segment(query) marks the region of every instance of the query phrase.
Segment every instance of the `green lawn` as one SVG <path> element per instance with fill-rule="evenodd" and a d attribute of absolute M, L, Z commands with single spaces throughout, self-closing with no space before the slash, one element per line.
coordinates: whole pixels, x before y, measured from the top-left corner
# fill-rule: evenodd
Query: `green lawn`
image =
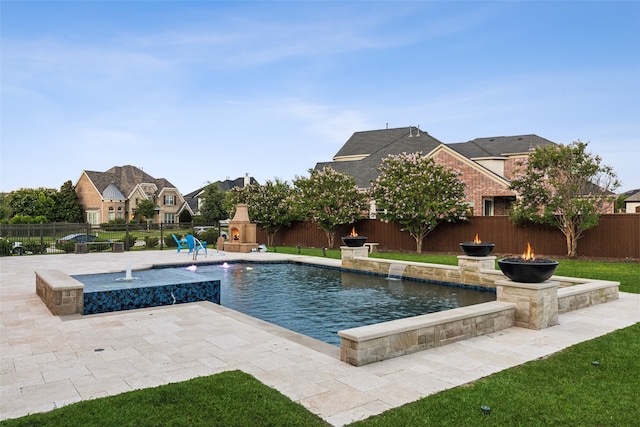
<path fill-rule="evenodd" d="M 573 426 L 636 426 L 640 417 L 640 322 L 632 326 L 571 347 L 549 357 L 497 373 L 468 385 L 449 389 L 352 425 L 357 426 L 543 426 L 550 425 Z M 328 424 L 296 403 L 244 373 L 234 371 L 164 386 L 125 393 L 115 396 L 81 402 L 43 414 L 36 414 L 0 423 L 4 426 L 61 426 L 72 425 L 95 426 L 311 426 Z M 621 291 L 640 293 L 640 263 L 573 260 L 561 260 L 557 275 L 608 279 L 621 282 Z M 377 253 L 377 257 L 449 264 L 456 265 L 456 255 L 401 254 Z M 322 249 L 302 249 L 302 255 L 324 256 Z M 276 252 L 297 254 L 298 248 L 278 247 Z M 340 258 L 340 250 L 326 250 L 326 257 Z M 480 408 L 483 404 L 491 407 L 491 415 L 483 415 Z"/>

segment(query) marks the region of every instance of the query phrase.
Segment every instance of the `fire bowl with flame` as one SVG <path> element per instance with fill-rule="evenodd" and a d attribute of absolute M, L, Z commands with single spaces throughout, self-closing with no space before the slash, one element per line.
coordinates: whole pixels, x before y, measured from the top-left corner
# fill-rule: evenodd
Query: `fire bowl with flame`
<path fill-rule="evenodd" d="M 349 236 L 346 236 L 342 237 L 342 240 L 345 245 L 349 247 L 359 247 L 363 246 L 367 239 L 367 237 L 358 235 L 355 230 L 355 227 L 353 227 L 351 232 Z"/>
<path fill-rule="evenodd" d="M 520 257 L 515 257 L 498 260 L 498 264 L 503 274 L 513 281 L 527 283 L 540 283 L 550 278 L 555 272 L 559 264 L 557 261 L 545 258 L 536 258 L 529 244 L 528 243 L 526 252 Z"/>
<path fill-rule="evenodd" d="M 479 257 L 488 256 L 493 250 L 496 244 L 490 243 L 484 243 L 478 238 L 478 234 L 476 234 L 473 242 L 464 242 L 460 243 L 460 247 L 467 256 Z"/>

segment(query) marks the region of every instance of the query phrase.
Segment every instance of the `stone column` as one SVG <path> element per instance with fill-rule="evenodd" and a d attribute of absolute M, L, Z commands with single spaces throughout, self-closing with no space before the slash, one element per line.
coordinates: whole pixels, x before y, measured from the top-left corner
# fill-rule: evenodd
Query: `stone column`
<path fill-rule="evenodd" d="M 494 282 L 491 280 L 487 280 L 480 271 L 486 269 L 495 270 L 495 264 L 496 256 L 490 256 L 478 257 L 463 255 L 458 255 L 458 266 L 460 271 L 462 283 L 467 285 L 482 286 L 491 286 Z"/>
<path fill-rule="evenodd" d="M 515 282 L 511 280 L 499 280 L 495 282 L 497 293 L 497 301 L 515 303 L 515 326 L 531 329 L 542 329 L 558 324 L 558 306 L 557 289 L 560 282 L 547 280 L 541 283 L 529 283 Z"/>
<path fill-rule="evenodd" d="M 348 259 L 346 260 L 351 260 L 357 257 L 368 257 L 369 252 L 368 247 L 365 246 L 357 247 L 341 246 L 341 259 L 343 260 Z"/>

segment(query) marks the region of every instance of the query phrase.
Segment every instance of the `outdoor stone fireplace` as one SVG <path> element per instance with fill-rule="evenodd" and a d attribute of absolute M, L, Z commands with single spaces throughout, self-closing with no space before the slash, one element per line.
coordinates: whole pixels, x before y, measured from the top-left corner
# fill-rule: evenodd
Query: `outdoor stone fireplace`
<path fill-rule="evenodd" d="M 256 241 L 256 224 L 251 223 L 248 213 L 248 204 L 238 204 L 233 218 L 229 223 L 229 242 L 224 242 L 224 251 L 233 252 L 238 252 L 247 253 L 257 249 L 258 245 Z"/>

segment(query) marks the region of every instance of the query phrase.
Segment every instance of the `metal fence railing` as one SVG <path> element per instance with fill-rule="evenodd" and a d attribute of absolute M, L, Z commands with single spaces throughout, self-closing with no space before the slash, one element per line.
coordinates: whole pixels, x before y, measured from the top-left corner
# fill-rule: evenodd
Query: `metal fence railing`
<path fill-rule="evenodd" d="M 159 250 L 177 247 L 172 234 L 179 238 L 191 233 L 201 240 L 210 239 L 213 244 L 218 236 L 218 229 L 212 224 L 196 224 L 192 223 L 170 224 L 153 224 L 139 223 L 117 224 L 102 224 L 98 226 L 89 224 L 53 223 L 41 223 L 39 224 L 0 224 L 0 256 L 32 254 L 49 254 L 72 253 L 76 250 L 76 243 L 82 243 L 91 242 L 87 246 L 89 251 L 110 251 L 115 246 L 111 244 L 119 241 L 123 243 L 124 250 Z"/>

